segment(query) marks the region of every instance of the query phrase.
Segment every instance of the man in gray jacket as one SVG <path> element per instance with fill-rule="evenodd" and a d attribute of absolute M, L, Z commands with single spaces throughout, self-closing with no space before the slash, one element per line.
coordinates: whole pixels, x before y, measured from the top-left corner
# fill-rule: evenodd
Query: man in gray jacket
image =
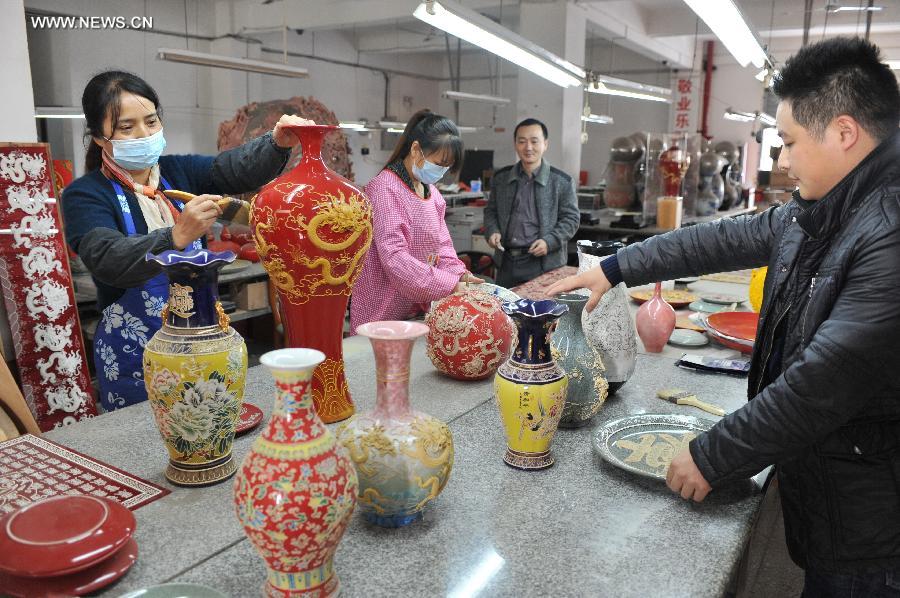
<path fill-rule="evenodd" d="M 585 286 L 592 290 L 588 310 L 619 280 L 634 286 L 652 281 L 769 264 L 748 384 L 748 404 L 721 419 L 673 459 L 667 473 L 667 486 L 685 499 L 703 500 L 712 488 L 755 474 L 771 463 L 776 465 L 788 549 L 793 560 L 806 571 L 803 597 L 900 597 L 900 350 L 900 131 L 900 90 L 895 77 L 873 44 L 858 38 L 835 38 L 805 47 L 787 61 L 773 87 L 780 100 L 775 123 L 784 143 L 778 163 L 799 186 L 788 204 L 759 214 L 680 229 L 622 249 L 595 269 L 550 286 L 548 294 Z"/>
<path fill-rule="evenodd" d="M 549 165 L 543 156 L 548 147 L 548 131 L 546 125 L 536 119 L 528 118 L 519 123 L 513 133 L 519 162 L 496 171 L 492 180 L 489 198 L 484 215 L 486 240 L 495 250 L 495 260 L 499 265 L 497 285 L 511 287 L 528 281 L 547 271 L 563 266 L 567 263 L 567 244 L 577 230 L 580 220 L 580 216 L 572 178 L 562 171 Z"/>

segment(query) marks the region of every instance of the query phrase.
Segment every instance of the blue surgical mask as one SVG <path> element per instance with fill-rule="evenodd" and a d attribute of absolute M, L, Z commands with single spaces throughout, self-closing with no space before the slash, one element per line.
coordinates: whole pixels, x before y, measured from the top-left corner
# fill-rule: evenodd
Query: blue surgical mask
<path fill-rule="evenodd" d="M 413 165 L 413 173 L 416 178 L 424 184 L 435 184 L 442 178 L 449 169 L 449 167 L 440 166 L 427 160 L 426 158 L 422 167 L 417 166 L 414 160 Z"/>
<path fill-rule="evenodd" d="M 155 166 L 166 146 L 166 142 L 163 136 L 163 129 L 147 137 L 134 139 L 111 139 L 107 140 L 112 144 L 112 158 L 118 165 L 127 170 L 143 170 Z"/>

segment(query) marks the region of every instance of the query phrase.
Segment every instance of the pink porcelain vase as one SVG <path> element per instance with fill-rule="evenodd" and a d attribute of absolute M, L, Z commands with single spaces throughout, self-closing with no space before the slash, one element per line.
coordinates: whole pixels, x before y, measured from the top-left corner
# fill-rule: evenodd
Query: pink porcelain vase
<path fill-rule="evenodd" d="M 662 299 L 661 288 L 661 282 L 656 282 L 654 296 L 639 308 L 636 317 L 636 326 L 638 334 L 642 341 L 646 351 L 656 353 L 661 352 L 671 335 L 675 327 L 676 316 L 673 308 Z"/>
<path fill-rule="evenodd" d="M 382 321 L 363 324 L 357 328 L 357 333 L 370 339 L 375 357 L 376 403 L 374 410 L 354 416 L 337 430 L 337 439 L 348 451 L 356 467 L 359 481 L 359 505 L 363 516 L 367 521 L 383 527 L 401 527 L 421 519 L 426 505 L 437 497 L 446 485 L 452 468 L 454 451 L 452 435 L 446 424 L 434 417 L 411 408 L 409 394 L 410 360 L 415 339 L 428 333 L 428 327 L 422 323 L 401 321 Z"/>

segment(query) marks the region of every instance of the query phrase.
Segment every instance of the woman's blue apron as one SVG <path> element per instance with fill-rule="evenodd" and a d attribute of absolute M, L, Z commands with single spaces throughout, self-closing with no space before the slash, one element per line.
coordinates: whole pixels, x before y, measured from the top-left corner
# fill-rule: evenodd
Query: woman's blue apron
<path fill-rule="evenodd" d="M 144 383 L 142 360 L 145 345 L 161 327 L 161 313 L 168 300 L 168 283 L 165 274 L 159 274 L 140 287 L 128 288 L 118 300 L 104 309 L 94 337 L 94 358 L 102 405 L 107 410 L 113 410 L 147 400 Z M 137 234 L 128 201 L 120 184 L 110 180 L 116 194 L 128 236 Z M 192 245 L 192 249 L 202 249 L 202 242 L 199 238 Z M 183 203 L 173 199 L 172 202 L 179 211 L 183 210 Z M 161 177 L 160 182 L 163 189 L 170 189 L 168 183 Z"/>

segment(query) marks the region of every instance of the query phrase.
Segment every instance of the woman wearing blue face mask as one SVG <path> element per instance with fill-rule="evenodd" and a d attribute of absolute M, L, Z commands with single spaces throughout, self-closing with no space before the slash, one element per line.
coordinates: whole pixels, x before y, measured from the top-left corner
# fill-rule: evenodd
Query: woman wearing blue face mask
<path fill-rule="evenodd" d="M 157 94 L 144 80 L 128 72 L 108 71 L 94 76 L 83 91 L 82 102 L 90 143 L 86 158 L 86 173 L 63 190 L 62 207 L 67 241 L 91 272 L 97 288 L 101 318 L 94 337 L 94 357 L 102 405 L 108 410 L 146 400 L 141 361 L 144 345 L 161 326 L 160 313 L 168 298 L 168 286 L 158 264 L 145 262 L 146 253 L 204 247 L 207 233 L 221 212 L 216 202 L 222 195 L 252 191 L 273 179 L 284 167 L 298 139 L 282 127 L 286 124 L 305 124 L 311 122 L 294 116 L 282 116 L 274 130 L 244 145 L 211 157 L 195 155 L 162 155 L 166 146 L 162 122 L 162 110 Z M 167 199 L 162 192 L 168 188 L 198 195 L 187 204 Z"/>
<path fill-rule="evenodd" d="M 455 169 L 461 164 L 463 145 L 456 125 L 447 118 L 423 109 L 410 119 L 388 163 L 379 175 L 366 185 L 365 192 L 372 205 L 373 217 L 373 241 L 360 275 L 353 287 L 351 301 L 351 329 L 371 321 L 404 319 L 420 314 L 429 302 L 446 296 L 461 288 L 465 282 L 483 282 L 467 272 L 464 264 L 458 259 L 444 219 L 446 204 L 435 185 L 448 170 Z"/>

